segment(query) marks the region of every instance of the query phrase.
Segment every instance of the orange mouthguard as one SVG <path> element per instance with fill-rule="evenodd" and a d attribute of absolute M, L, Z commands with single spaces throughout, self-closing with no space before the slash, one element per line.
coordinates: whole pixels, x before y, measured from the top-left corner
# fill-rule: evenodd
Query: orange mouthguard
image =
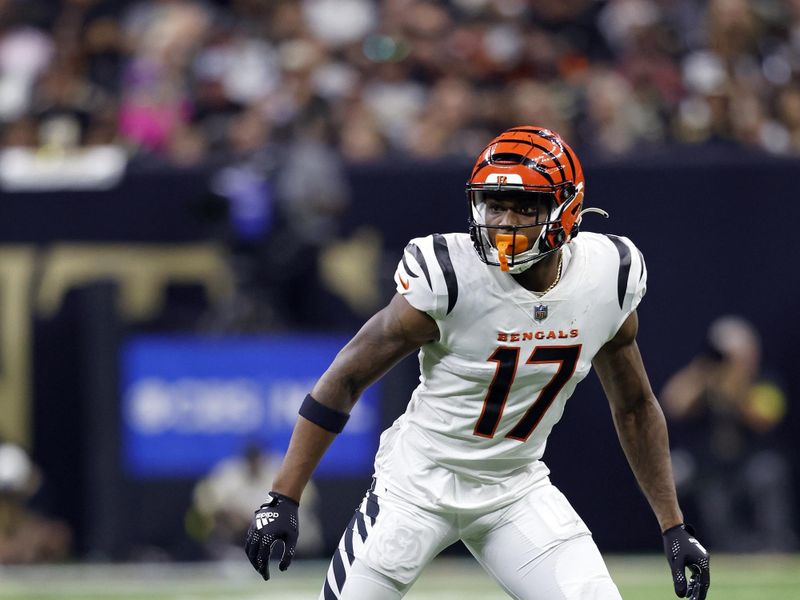
<path fill-rule="evenodd" d="M 528 241 L 527 237 L 523 235 L 503 234 L 496 234 L 496 242 L 501 271 L 507 272 L 509 268 L 507 257 L 520 253 L 526 250 L 528 246 Z"/>

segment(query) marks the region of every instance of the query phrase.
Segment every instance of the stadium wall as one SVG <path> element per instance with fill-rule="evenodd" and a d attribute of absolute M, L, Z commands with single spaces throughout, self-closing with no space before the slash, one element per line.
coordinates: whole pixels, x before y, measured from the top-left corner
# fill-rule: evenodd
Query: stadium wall
<path fill-rule="evenodd" d="M 167 290 L 153 306 L 132 319 L 117 299 L 127 285 L 112 269 L 83 279 L 52 305 L 41 300 L 43 283 L 54 251 L 66 245 L 159 244 L 159 248 L 212 243 L 224 247 L 229 240 L 214 213 L 209 171 L 131 171 L 117 188 L 101 191 L 4 193 L 0 207 L 0 253 L 27 247 L 33 254 L 29 310 L 14 316 L 32 322 L 29 339 L 5 342 L 2 354 L 29 352 L 32 357 L 30 443 L 47 479 L 41 505 L 67 518 L 76 530 L 82 556 L 124 558 L 155 547 L 182 559 L 197 556 L 198 549 L 186 535 L 183 523 L 193 479 L 142 481 L 125 476 L 121 464 L 117 350 L 128 335 L 145 331 L 179 331 L 192 321 L 170 318 L 175 289 Z M 794 363 L 800 331 L 800 277 L 797 266 L 800 253 L 796 231 L 800 208 L 794 188 L 800 162 L 718 149 L 642 154 L 635 160 L 587 161 L 587 204 L 608 210 L 611 220 L 587 215 L 584 229 L 627 235 L 641 248 L 649 268 L 649 290 L 640 310 L 640 346 L 656 392 L 670 375 L 701 349 L 709 321 L 722 314 L 737 313 L 753 321 L 763 336 L 765 364 L 783 376 L 790 399 L 800 397 L 800 377 Z M 657 550 L 659 543 L 655 523 L 624 462 L 598 381 L 592 376 L 579 388 L 551 439 L 545 458 L 557 482 L 587 521 L 603 551 Z M 465 230 L 467 212 L 463 188 L 469 165 L 455 160 L 423 164 L 400 161 L 350 167 L 352 205 L 343 219 L 343 237 L 368 224 L 382 235 L 382 297 L 391 296 L 390 273 L 408 239 L 427 233 Z M 320 481 L 320 490 L 326 496 L 325 537 L 330 548 L 367 483 L 367 476 Z M 383 423 L 388 424 L 401 410 L 416 381 L 415 360 L 407 359 L 390 375 L 382 391 Z M 780 433 L 795 465 L 800 464 L 800 412 L 792 407 Z M 323 328 L 350 333 L 357 322 L 319 304 Z M 210 266 L 196 281 L 207 292 L 217 272 Z M 208 303 L 208 293 L 195 298 L 196 316 Z"/>

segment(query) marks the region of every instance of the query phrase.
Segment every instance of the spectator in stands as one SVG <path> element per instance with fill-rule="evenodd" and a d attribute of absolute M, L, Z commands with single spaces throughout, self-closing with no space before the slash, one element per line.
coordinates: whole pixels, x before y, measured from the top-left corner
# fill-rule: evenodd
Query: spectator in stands
<path fill-rule="evenodd" d="M 79 144 L 124 143 L 131 154 L 152 161 L 188 166 L 223 160 L 233 153 L 230 131 L 240 113 L 255 112 L 275 133 L 275 139 L 286 141 L 313 108 L 323 102 L 325 127 L 334 133 L 333 146 L 349 160 L 364 161 L 406 155 L 425 159 L 474 155 L 488 132 L 530 120 L 571 135 L 579 146 L 605 154 L 621 154 L 664 143 L 737 145 L 780 154 L 800 153 L 792 90 L 800 84 L 797 60 L 800 11 L 797 3 L 751 3 L 744 0 L 640 0 L 511 2 L 495 0 L 318 0 L 269 2 L 264 0 L 70 0 L 58 3 L 41 0 L 8 0 L 0 5 L 0 137 L 6 145 L 29 140 L 21 134 L 33 118 L 38 146 L 77 136 Z"/>
<path fill-rule="evenodd" d="M 253 503 L 261 502 L 265 489 L 269 488 L 280 464 L 280 457 L 266 454 L 256 445 L 249 445 L 241 456 L 233 457 L 217 464 L 208 475 L 196 484 L 193 494 L 193 503 L 186 521 L 191 533 L 202 541 L 209 555 L 214 558 L 223 559 L 229 556 L 238 560 L 241 554 L 241 545 L 253 515 Z M 298 552 L 305 556 L 314 556 L 322 550 L 322 529 L 316 512 L 318 497 L 316 489 L 311 485 L 309 501 L 304 496 L 305 512 L 301 515 L 304 541 L 298 546 Z"/>
<path fill-rule="evenodd" d="M 27 564 L 63 560 L 69 555 L 71 540 L 71 533 L 68 527 L 62 522 L 47 518 L 31 510 L 28 506 L 29 501 L 40 486 L 41 476 L 25 451 L 17 445 L 9 442 L 1 442 L 0 447 L 0 564 Z"/>
<path fill-rule="evenodd" d="M 674 469 L 679 494 L 693 498 L 702 517 L 702 526 L 714 548 L 726 551 L 788 551 L 796 548 L 797 541 L 792 524 L 791 468 L 781 446 L 779 432 L 787 410 L 787 403 L 783 390 L 762 371 L 759 336 L 752 325 L 741 318 L 727 316 L 715 320 L 709 328 L 706 350 L 669 379 L 661 395 L 667 416 L 676 421 L 676 437 L 680 446 L 673 451 Z"/>

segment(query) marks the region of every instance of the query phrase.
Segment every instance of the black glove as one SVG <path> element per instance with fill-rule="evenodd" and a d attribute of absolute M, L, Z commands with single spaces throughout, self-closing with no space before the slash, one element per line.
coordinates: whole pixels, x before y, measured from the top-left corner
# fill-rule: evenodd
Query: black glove
<path fill-rule="evenodd" d="M 255 512 L 245 540 L 245 551 L 251 564 L 262 576 L 264 580 L 269 580 L 269 559 L 272 548 L 279 541 L 283 541 L 283 552 L 279 565 L 279 570 L 284 571 L 289 567 L 294 554 L 299 531 L 298 512 L 298 502 L 281 494 L 274 492 L 270 492 L 271 500 L 261 505 Z"/>
<path fill-rule="evenodd" d="M 692 600 L 705 600 L 710 584 L 710 557 L 707 551 L 697 540 L 694 536 L 694 531 L 690 525 L 682 524 L 670 528 L 663 532 L 664 549 L 672 574 L 675 592 L 678 597 L 686 597 Z M 685 570 L 688 566 L 692 574 L 691 580 L 687 582 Z"/>

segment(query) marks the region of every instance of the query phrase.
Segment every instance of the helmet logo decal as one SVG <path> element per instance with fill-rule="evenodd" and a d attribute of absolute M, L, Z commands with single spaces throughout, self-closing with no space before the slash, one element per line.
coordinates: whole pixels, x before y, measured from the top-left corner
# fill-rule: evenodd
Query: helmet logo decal
<path fill-rule="evenodd" d="M 510 184 L 514 184 L 523 185 L 523 178 L 518 174 L 514 173 L 500 174 L 502 173 L 490 173 L 486 176 L 485 183 L 488 184 L 496 184 L 499 186 Z"/>
<path fill-rule="evenodd" d="M 536 322 L 540 322 L 546 319 L 548 315 L 548 306 L 543 304 L 534 306 L 533 312 L 533 317 Z"/>

